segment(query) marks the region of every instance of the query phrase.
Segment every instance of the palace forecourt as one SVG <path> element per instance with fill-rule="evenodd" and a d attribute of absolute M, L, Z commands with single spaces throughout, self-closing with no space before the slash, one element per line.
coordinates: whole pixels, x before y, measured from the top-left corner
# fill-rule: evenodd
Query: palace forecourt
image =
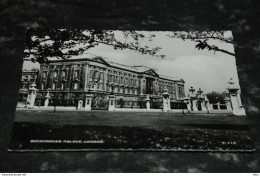
<path fill-rule="evenodd" d="M 143 66 L 129 66 L 112 62 L 107 59 L 100 57 L 94 57 L 88 58 L 64 60 L 53 60 L 46 64 L 41 64 L 39 70 L 27 71 L 23 72 L 22 84 L 19 94 L 18 108 L 27 108 L 32 109 L 36 107 L 43 107 L 46 109 L 53 107 L 64 110 L 69 110 L 73 109 L 91 111 L 89 110 L 128 111 L 161 111 L 168 112 L 173 110 L 181 112 L 187 111 L 192 112 L 211 113 L 220 111 L 224 113 L 233 113 L 235 115 L 245 115 L 245 111 L 241 102 L 239 88 L 231 81 L 228 89 L 229 91 L 225 99 L 225 104 L 210 104 L 206 95 L 202 94 L 203 91 L 198 91 L 198 95 L 192 92 L 187 96 L 185 96 L 184 88 L 185 80 L 159 74 L 157 70 Z M 28 77 L 30 77 L 30 81 L 36 81 L 28 86 Z M 28 93 L 27 98 L 25 95 Z"/>

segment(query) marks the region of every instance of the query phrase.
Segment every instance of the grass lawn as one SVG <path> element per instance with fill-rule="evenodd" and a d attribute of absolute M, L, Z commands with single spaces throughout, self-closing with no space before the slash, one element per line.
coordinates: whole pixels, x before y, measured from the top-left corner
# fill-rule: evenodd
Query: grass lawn
<path fill-rule="evenodd" d="M 93 112 L 60 112 L 56 113 L 50 112 L 28 111 L 17 111 L 15 122 L 13 126 L 12 140 L 10 142 L 10 149 L 18 151 L 21 150 L 39 150 L 44 149 L 51 150 L 60 149 L 64 150 L 69 149 L 115 149 L 144 150 L 148 149 L 153 150 L 198 150 L 235 151 L 241 151 L 245 150 L 252 151 L 254 148 L 253 142 L 248 133 L 248 127 L 246 117 L 238 117 L 226 115 L 210 115 L 206 116 L 202 115 L 188 115 L 165 113 L 141 113 L 109 112 L 105 111 Z"/>

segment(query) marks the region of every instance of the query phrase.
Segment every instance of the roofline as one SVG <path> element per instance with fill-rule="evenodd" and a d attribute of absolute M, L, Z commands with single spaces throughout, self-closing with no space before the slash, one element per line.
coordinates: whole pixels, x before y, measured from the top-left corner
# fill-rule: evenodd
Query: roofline
<path fill-rule="evenodd" d="M 63 59 L 59 60 L 53 60 L 47 61 L 50 63 L 54 63 L 65 62 L 69 62 L 82 61 L 89 61 L 92 59 L 90 58 L 80 58 L 78 59 L 71 59 L 61 60 Z M 46 64 L 45 62 L 44 64 Z"/>
<path fill-rule="evenodd" d="M 96 62 L 94 61 L 90 58 L 79 58 L 77 59 L 73 59 L 61 60 L 63 59 L 59 60 L 53 60 L 49 61 L 49 63 L 53 63 L 68 62 L 84 61 Z M 142 72 L 134 71 L 129 69 L 120 67 L 121 66 L 116 66 L 112 65 L 101 57 L 93 57 L 95 58 L 99 58 L 103 60 L 106 64 L 104 65 L 107 65 L 111 67 L 123 70 L 132 72 L 137 73 L 145 74 L 144 72 L 146 71 Z M 186 82 L 183 79 L 173 80 L 169 78 L 166 78 L 160 77 L 160 73 L 159 75 L 155 70 L 156 69 L 151 68 L 148 70 L 152 70 L 157 74 L 158 74 L 158 78 L 166 80 L 178 82 L 182 82 L 182 80 L 184 84 Z M 47 63 L 42 63 L 44 64 L 40 64 L 43 65 Z"/>
<path fill-rule="evenodd" d="M 160 74 L 159 77 L 161 79 L 177 82 L 180 82 L 181 80 L 182 79 L 175 80 L 168 78 L 160 77 Z"/>

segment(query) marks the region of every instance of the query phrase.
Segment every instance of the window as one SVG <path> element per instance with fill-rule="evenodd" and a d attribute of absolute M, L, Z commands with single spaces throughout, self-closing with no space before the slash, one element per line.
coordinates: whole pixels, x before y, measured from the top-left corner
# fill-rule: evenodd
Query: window
<path fill-rule="evenodd" d="M 77 90 L 78 88 L 78 83 L 74 83 L 74 90 Z"/>
<path fill-rule="evenodd" d="M 45 84 L 44 81 L 41 85 L 41 89 L 43 90 L 45 86 L 43 85 Z"/>
<path fill-rule="evenodd" d="M 90 81 L 94 80 L 93 79 L 93 70 L 90 70 L 90 76 L 89 74 L 90 78 Z"/>
<path fill-rule="evenodd" d="M 74 77 L 77 78 L 79 77 L 79 71 L 77 70 L 75 71 L 74 72 Z"/>
<path fill-rule="evenodd" d="M 33 76 L 31 76 L 30 79 L 30 81 L 34 81 L 35 77 Z"/>
<path fill-rule="evenodd" d="M 66 76 L 66 72 L 64 71 L 62 71 L 62 78 L 65 78 Z"/>
<path fill-rule="evenodd" d="M 114 78 L 114 76 L 112 74 L 111 77 L 110 82 L 113 82 Z"/>
<path fill-rule="evenodd" d="M 57 72 L 55 71 L 53 75 L 54 78 L 57 78 Z"/>
<path fill-rule="evenodd" d="M 113 82 L 116 82 L 116 76 L 113 76 Z"/>
<path fill-rule="evenodd" d="M 64 83 L 61 83 L 61 88 L 63 91 L 64 87 Z"/>
<path fill-rule="evenodd" d="M 100 83 L 103 83 L 104 77 L 104 73 L 102 71 L 100 74 Z"/>
<path fill-rule="evenodd" d="M 54 83 L 53 82 L 52 87 L 53 90 L 56 89 L 56 83 Z"/>
<path fill-rule="evenodd" d="M 28 76 L 24 76 L 24 79 L 22 80 L 27 81 L 28 80 Z"/>
<path fill-rule="evenodd" d="M 43 72 L 43 73 L 42 77 L 45 78 L 46 78 L 46 72 Z"/>

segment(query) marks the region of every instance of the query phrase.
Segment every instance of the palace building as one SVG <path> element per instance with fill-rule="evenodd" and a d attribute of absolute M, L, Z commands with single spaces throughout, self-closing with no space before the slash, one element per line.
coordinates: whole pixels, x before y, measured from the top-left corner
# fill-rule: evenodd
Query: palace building
<path fill-rule="evenodd" d="M 19 91 L 18 101 L 22 101 L 26 100 L 28 92 L 29 87 L 34 83 L 37 82 L 39 70 L 38 68 L 33 68 L 30 70 L 23 69 L 22 72 L 22 78 Z"/>
<path fill-rule="evenodd" d="M 116 100 L 133 101 L 145 101 L 148 95 L 151 100 L 158 100 L 162 98 L 163 90 L 167 88 L 170 95 L 171 101 L 179 102 L 185 96 L 184 89 L 184 80 L 160 75 L 156 70 L 143 66 L 128 66 L 112 62 L 100 57 L 96 57 L 94 58 L 73 59 L 67 60 L 54 60 L 47 64 L 41 64 L 40 67 L 37 83 L 37 89 L 39 89 L 37 96 L 38 99 L 44 99 L 48 91 L 52 98 L 58 99 L 61 104 L 70 105 L 74 103 L 74 100 L 82 100 L 84 101 L 86 94 L 92 94 L 94 102 L 92 106 L 103 106 L 108 99 L 108 95 L 112 94 L 116 95 Z"/>

